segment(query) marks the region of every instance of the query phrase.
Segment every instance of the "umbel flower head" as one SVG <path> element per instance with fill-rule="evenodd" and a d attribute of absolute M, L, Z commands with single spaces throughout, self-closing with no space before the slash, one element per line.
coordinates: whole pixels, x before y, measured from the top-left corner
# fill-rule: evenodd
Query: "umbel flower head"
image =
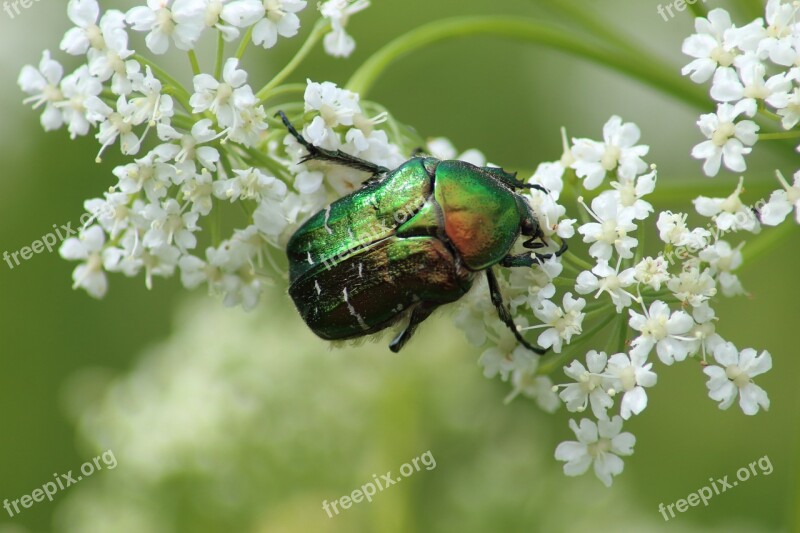
<path fill-rule="evenodd" d="M 187 288 L 205 283 L 211 292 L 223 294 L 225 304 L 253 307 L 258 302 L 264 278 L 280 275 L 276 259 L 292 229 L 328 201 L 339 185 L 333 177 L 321 188 L 323 173 L 299 162 L 300 155 L 282 127 L 271 131 L 267 114 L 268 90 L 255 91 L 239 61 L 249 42 L 270 49 L 280 39 L 296 36 L 300 23 L 297 15 L 307 4 L 298 0 L 262 1 L 152 0 L 126 11 L 102 10 L 96 0 L 71 0 L 66 9 L 73 24 L 60 43 L 62 51 L 85 59 L 71 74 L 64 75 L 65 68 L 45 50 L 38 67 L 24 66 L 18 79 L 21 89 L 30 95 L 24 102 L 42 111 L 41 122 L 46 131 L 67 127 L 72 138 L 94 132 L 100 146 L 96 160 L 115 145 L 122 153 L 136 158 L 112 170 L 116 179 L 102 196 L 86 202 L 96 224 L 83 227 L 78 238 L 67 240 L 61 248 L 64 258 L 85 261 L 74 271 L 75 284 L 99 299 L 109 288 L 107 273 L 143 274 L 149 288 L 157 277 L 179 275 Z M 400 151 L 377 126 L 384 118 L 370 116 L 360 107 L 357 96 L 332 84 L 308 82 L 304 101 L 310 119 L 305 131 L 324 133 L 328 146 L 368 155 L 378 163 L 390 166 L 398 164 Z M 144 32 L 147 49 L 156 56 L 182 50 L 190 55 L 194 72 L 188 89 L 150 59 L 130 48 L 130 32 Z M 221 56 L 204 71 L 195 51 L 203 39 L 241 40 L 237 56 Z M 314 40 L 334 32 L 343 33 L 347 18 L 368 4 L 335 6 L 329 1 Z M 227 239 L 220 235 L 218 211 L 224 203 L 240 203 L 247 216 Z"/>

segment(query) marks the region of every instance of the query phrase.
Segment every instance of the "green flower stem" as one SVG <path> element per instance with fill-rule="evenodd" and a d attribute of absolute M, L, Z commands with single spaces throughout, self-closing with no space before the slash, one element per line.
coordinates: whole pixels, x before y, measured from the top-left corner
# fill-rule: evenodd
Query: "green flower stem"
<path fill-rule="evenodd" d="M 162 92 L 175 98 L 188 113 L 192 113 L 192 107 L 188 95 L 183 91 L 176 87 L 172 85 L 167 85 L 163 87 Z"/>
<path fill-rule="evenodd" d="M 588 262 L 584 260 L 577 256 L 573 251 L 567 250 L 561 257 L 567 261 L 571 263 L 582 270 L 592 270 L 592 265 Z"/>
<path fill-rule="evenodd" d="M 576 283 L 576 279 L 572 279 L 565 277 L 560 276 L 553 279 L 552 282 L 555 286 L 559 287 L 574 288 Z"/>
<path fill-rule="evenodd" d="M 188 104 L 190 97 L 189 93 L 180 82 L 179 82 L 159 66 L 148 59 L 138 54 L 134 54 L 132 59 L 134 59 L 143 65 L 150 67 L 151 70 L 160 80 L 168 85 L 164 90 L 165 93 L 169 93 L 168 88 L 173 90 L 172 95 L 176 97 L 187 110 L 191 111 L 191 108 Z"/>
<path fill-rule="evenodd" d="M 627 341 L 627 337 L 629 325 L 629 319 L 627 314 L 620 314 L 618 319 L 619 321 L 618 335 L 619 335 L 617 346 L 617 350 L 615 353 L 627 352 L 626 345 Z"/>
<path fill-rule="evenodd" d="M 330 29 L 330 22 L 326 19 L 320 19 L 315 25 L 306 40 L 296 54 L 276 76 L 259 90 L 256 96 L 259 100 L 263 100 L 270 90 L 281 84 L 286 78 L 292 74 L 297 67 L 305 58 L 315 46 Z"/>
<path fill-rule="evenodd" d="M 758 112 L 764 116 L 773 120 L 778 121 L 782 120 L 781 116 L 767 109 L 763 101 L 759 101 L 758 106 Z"/>
<path fill-rule="evenodd" d="M 289 181 L 289 177 L 287 176 L 286 171 L 282 165 L 265 154 L 262 153 L 257 149 L 245 147 L 241 147 L 246 153 L 251 158 L 256 161 L 261 165 L 268 169 L 277 177 L 281 177 L 285 181 Z"/>
<path fill-rule="evenodd" d="M 225 41 L 222 32 L 218 31 L 217 47 L 214 76 L 216 80 L 220 80 L 222 75 L 223 68 L 224 62 L 224 57 Z"/>
<path fill-rule="evenodd" d="M 800 137 L 800 130 L 793 130 L 789 131 L 773 133 L 759 134 L 757 138 L 761 141 L 769 140 L 773 140 L 792 139 Z"/>
<path fill-rule="evenodd" d="M 243 56 L 251 40 L 253 30 L 254 26 L 250 26 L 242 38 L 236 52 L 235 57 L 240 60 Z"/>
<path fill-rule="evenodd" d="M 193 73 L 195 76 L 200 74 L 201 70 L 199 64 L 196 54 L 194 50 L 189 50 L 188 55 Z"/>
<path fill-rule="evenodd" d="M 576 276 L 582 272 L 584 270 L 579 268 L 575 265 L 568 261 L 562 261 L 561 263 L 565 270 L 575 275 Z"/>
<path fill-rule="evenodd" d="M 632 41 L 624 36 L 615 28 L 606 21 L 599 18 L 598 13 L 587 10 L 585 4 L 577 5 L 571 0 L 546 0 L 549 9 L 562 15 L 564 19 L 574 21 L 599 38 L 606 40 L 610 44 L 617 46 L 630 52 L 638 53 L 641 48 L 639 44 Z"/>
<path fill-rule="evenodd" d="M 598 323 L 588 331 L 582 333 L 578 339 L 573 343 L 567 345 L 562 353 L 554 356 L 542 356 L 543 361 L 537 369 L 535 375 L 539 376 L 544 375 L 548 375 L 557 369 L 562 367 L 568 359 L 575 359 L 574 349 L 593 337 L 608 326 L 617 316 L 615 313 L 608 313 L 607 317 Z"/>
<path fill-rule="evenodd" d="M 274 88 L 266 92 L 260 101 L 261 105 L 273 98 L 287 94 L 303 94 L 306 88 L 306 84 L 297 83 L 293 84 L 285 84 Z"/>
<path fill-rule="evenodd" d="M 282 122 L 276 115 L 278 111 L 284 111 L 291 119 L 295 114 L 299 115 L 304 112 L 304 103 L 300 102 L 289 102 L 282 104 L 265 109 L 265 113 L 267 117 L 268 122 L 273 123 L 282 127 Z"/>
<path fill-rule="evenodd" d="M 590 321 L 599 316 L 604 316 L 608 314 L 616 316 L 617 315 L 615 307 L 607 301 L 603 300 L 598 300 L 603 304 L 598 307 L 593 307 L 587 313 L 586 311 L 584 321 Z"/>
<path fill-rule="evenodd" d="M 670 297 L 674 298 L 673 292 L 669 291 L 661 291 L 657 293 L 643 294 L 642 296 L 643 304 L 651 303 L 656 300 L 663 300 Z"/>
<path fill-rule="evenodd" d="M 644 252 L 645 232 L 645 225 L 642 220 L 638 225 L 637 232 L 637 239 L 639 244 L 636 248 L 635 255 L 633 259 L 633 264 L 636 265 L 642 260 Z"/>
<path fill-rule="evenodd" d="M 196 122 L 193 117 L 183 114 L 178 113 L 171 117 L 171 122 L 176 125 L 188 131 L 194 126 Z"/>
<path fill-rule="evenodd" d="M 583 309 L 583 312 L 588 316 L 596 316 L 595 312 L 601 309 L 607 312 L 612 312 L 612 307 L 609 302 L 604 299 L 597 298 L 592 296 L 590 299 Z M 592 295 L 584 295 L 586 296 L 590 296 Z"/>
<path fill-rule="evenodd" d="M 625 51 L 613 51 L 579 39 L 561 29 L 544 25 L 537 21 L 510 17 L 460 17 L 433 22 L 419 27 L 397 38 L 372 55 L 350 78 L 347 88 L 365 97 L 376 80 L 387 67 L 396 60 L 412 52 L 442 41 L 477 35 L 492 35 L 547 46 L 606 66 L 635 78 L 702 109 L 708 108 L 707 96 L 702 89 L 677 76 L 677 69 L 666 70 L 651 61 L 646 61 Z"/>

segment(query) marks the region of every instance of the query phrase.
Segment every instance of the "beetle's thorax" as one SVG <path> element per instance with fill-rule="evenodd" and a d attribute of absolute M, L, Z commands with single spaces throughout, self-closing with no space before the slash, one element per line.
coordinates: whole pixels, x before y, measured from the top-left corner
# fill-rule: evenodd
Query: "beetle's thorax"
<path fill-rule="evenodd" d="M 442 212 L 445 235 L 467 267 L 473 271 L 483 270 L 499 262 L 509 253 L 520 233 L 521 214 L 517 204 L 517 195 L 505 185 L 480 168 L 458 161 L 443 161 L 436 167 L 434 197 Z"/>

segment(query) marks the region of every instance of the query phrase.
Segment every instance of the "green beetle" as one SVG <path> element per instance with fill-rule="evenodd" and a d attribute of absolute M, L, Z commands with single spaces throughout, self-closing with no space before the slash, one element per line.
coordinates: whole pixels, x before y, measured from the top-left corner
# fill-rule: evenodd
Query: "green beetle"
<path fill-rule="evenodd" d="M 413 157 L 393 171 L 339 151 L 327 150 L 309 143 L 282 112 L 278 112 L 288 130 L 308 152 L 302 161 L 319 160 L 340 164 L 373 174 L 360 189 L 334 202 L 305 222 L 291 237 L 286 247 L 289 264 L 289 293 L 305 322 L 317 336 L 327 340 L 352 339 L 381 331 L 409 315 L 407 326 L 390 342 L 390 350 L 397 353 L 411 337 L 416 327 L 439 306 L 459 300 L 469 291 L 477 274 L 485 271 L 492 301 L 501 319 L 525 347 L 542 355 L 546 350 L 530 345 L 520 334 L 505 305 L 492 266 L 531 267 L 552 254 L 510 254 L 520 234 L 529 238 L 522 245 L 530 250 L 547 246 L 533 210 L 517 190 L 525 188 L 543 189 L 539 185 L 521 183 L 514 175 L 494 167 L 478 167 L 458 160 L 444 161 L 429 157 Z M 566 243 L 554 254 L 560 256 L 566 249 Z"/>

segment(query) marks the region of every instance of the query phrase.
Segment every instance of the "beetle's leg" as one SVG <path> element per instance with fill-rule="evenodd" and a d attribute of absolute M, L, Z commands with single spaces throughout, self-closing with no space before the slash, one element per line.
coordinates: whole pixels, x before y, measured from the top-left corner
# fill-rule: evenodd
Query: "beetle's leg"
<path fill-rule="evenodd" d="M 567 243 L 562 241 L 560 248 L 555 253 L 541 254 L 529 254 L 509 255 L 502 259 L 499 264 L 504 267 L 514 268 L 515 267 L 530 267 L 544 261 L 552 258 L 553 256 L 558 257 L 567 251 L 568 247 Z"/>
<path fill-rule="evenodd" d="M 538 190 L 546 194 L 549 194 L 549 190 L 542 186 L 538 184 L 533 184 L 525 183 L 520 181 L 516 181 L 515 186 L 519 188 L 533 189 Z"/>
<path fill-rule="evenodd" d="M 389 345 L 390 350 L 395 353 L 399 352 L 410 339 L 419 324 L 429 317 L 434 310 L 438 307 L 438 304 L 423 301 L 413 308 L 411 313 L 408 325 Z"/>
<path fill-rule="evenodd" d="M 492 302 L 496 308 L 501 321 L 510 329 L 519 343 L 529 350 L 541 355 L 545 354 L 547 350 L 533 346 L 522 336 L 512 318 L 505 304 L 495 275 L 490 267 L 486 271 L 487 278 Z"/>
<path fill-rule="evenodd" d="M 547 244 L 541 241 L 538 237 L 534 237 L 523 242 L 522 245 L 524 248 L 531 249 L 539 249 L 547 246 Z"/>
<path fill-rule="evenodd" d="M 340 150 L 331 150 L 316 146 L 304 138 L 295 128 L 283 111 L 278 111 L 277 115 L 281 118 L 288 131 L 309 153 L 300 162 L 306 162 L 312 160 L 320 160 L 327 161 L 370 173 L 374 175 L 378 175 L 390 172 L 387 168 L 348 154 Z"/>

